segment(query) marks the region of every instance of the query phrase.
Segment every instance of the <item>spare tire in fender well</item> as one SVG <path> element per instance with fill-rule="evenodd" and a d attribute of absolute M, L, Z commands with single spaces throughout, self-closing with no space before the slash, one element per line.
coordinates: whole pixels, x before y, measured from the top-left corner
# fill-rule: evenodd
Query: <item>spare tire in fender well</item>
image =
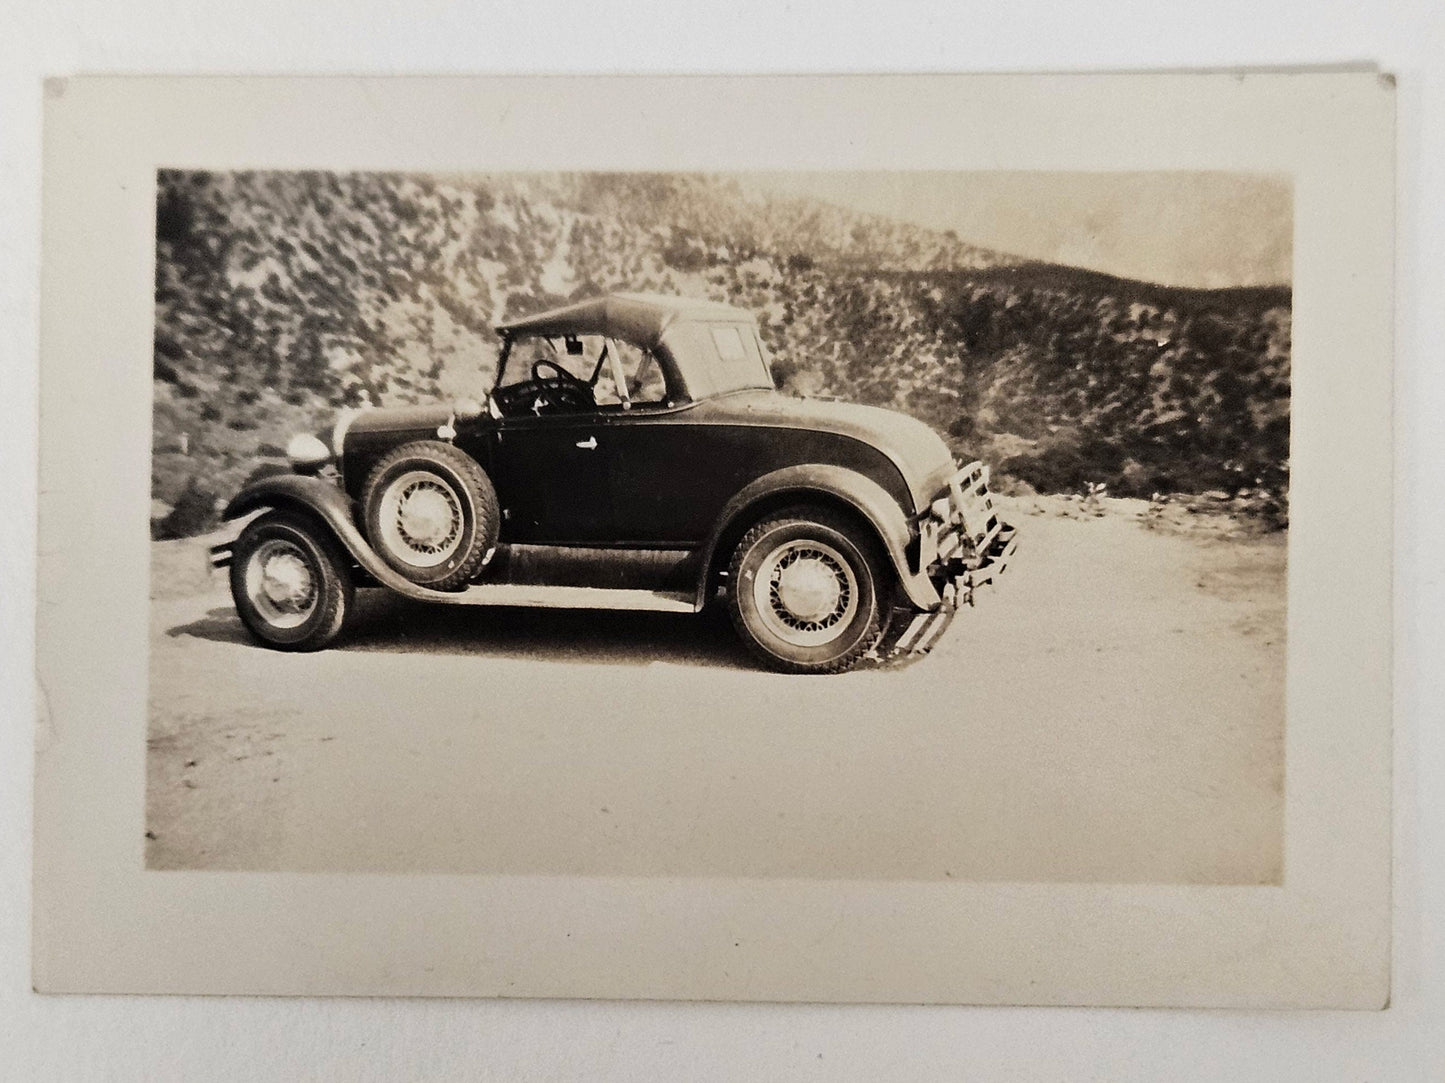
<path fill-rule="evenodd" d="M 502 516 L 497 495 L 488 475 L 474 458 L 448 442 L 418 439 L 391 449 L 370 468 L 362 492 L 360 505 L 371 547 L 397 572 L 415 584 L 445 591 L 462 587 L 484 565 L 497 544 Z M 421 511 L 408 511 L 421 503 Z"/>

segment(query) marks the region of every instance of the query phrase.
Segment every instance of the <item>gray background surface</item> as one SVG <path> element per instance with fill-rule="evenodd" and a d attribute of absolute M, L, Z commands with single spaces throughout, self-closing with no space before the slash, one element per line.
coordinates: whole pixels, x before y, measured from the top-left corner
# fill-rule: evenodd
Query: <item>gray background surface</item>
<path fill-rule="evenodd" d="M 933 5 L 845 5 L 823 19 L 803 5 L 739 4 L 713 14 L 668 15 L 664 5 L 617 10 L 545 2 L 507 11 L 442 3 L 253 3 L 202 15 L 176 4 L 21 3 L 7 8 L 0 52 L 0 179 L 6 197 L 0 225 L 0 464 L 8 512 L 0 521 L 0 888 L 0 1051 L 0 1078 L 846 1078 L 1435 1079 L 1445 1061 L 1437 1024 L 1445 1007 L 1442 973 L 1445 751 L 1441 678 L 1425 668 L 1441 656 L 1443 583 L 1432 555 L 1445 550 L 1439 418 L 1445 405 L 1445 372 L 1438 361 L 1445 321 L 1435 300 L 1445 293 L 1445 208 L 1425 198 L 1445 178 L 1445 16 L 1437 7 L 1394 0 L 1363 9 L 1338 4 L 1218 5 L 1205 11 L 1130 4 L 964 6 L 943 15 Z M 33 561 L 40 77 L 76 71 L 504 71 L 1075 70 L 1329 63 L 1373 59 L 1401 78 L 1397 526 L 1397 897 L 1395 998 L 1389 1012 L 1357 1015 L 664 1005 L 515 1002 L 290 1001 L 153 998 L 39 998 L 28 992 Z"/>

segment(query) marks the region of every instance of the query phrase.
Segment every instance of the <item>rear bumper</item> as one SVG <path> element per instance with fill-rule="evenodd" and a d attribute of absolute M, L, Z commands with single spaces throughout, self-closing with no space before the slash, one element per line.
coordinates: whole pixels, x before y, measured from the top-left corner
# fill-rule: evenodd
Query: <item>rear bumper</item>
<path fill-rule="evenodd" d="M 931 611 L 922 612 L 909 608 L 895 610 L 889 629 L 877 651 L 880 660 L 923 656 L 934 647 L 952 622 L 960 607 L 973 605 L 977 587 L 994 583 L 1006 570 L 1018 547 L 1017 531 L 1011 526 L 1003 525 L 993 539 L 988 550 L 977 561 L 959 560 L 947 563 L 942 569 L 941 604 Z"/>
<path fill-rule="evenodd" d="M 940 604 L 923 612 L 909 606 L 895 610 L 886 635 L 877 650 L 880 660 L 926 654 L 937 643 L 962 605 L 973 606 L 976 589 L 996 582 L 1008 568 L 1018 548 L 1017 529 L 998 518 L 988 486 L 988 469 L 978 462 L 959 469 L 920 526 L 918 564 L 939 592 Z"/>
<path fill-rule="evenodd" d="M 943 563 L 940 567 L 946 582 L 943 592 L 945 603 L 952 600 L 955 606 L 973 603 L 973 592 L 977 587 L 995 582 L 1007 569 L 1018 547 L 1017 528 L 1001 522 L 998 529 L 991 535 L 987 549 L 976 557 L 956 557 Z"/>

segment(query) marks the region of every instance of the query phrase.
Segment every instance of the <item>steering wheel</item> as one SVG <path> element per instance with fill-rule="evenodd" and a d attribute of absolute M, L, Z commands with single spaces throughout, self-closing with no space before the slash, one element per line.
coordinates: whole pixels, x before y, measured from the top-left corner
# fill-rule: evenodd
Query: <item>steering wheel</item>
<path fill-rule="evenodd" d="M 543 384 L 549 384 L 568 383 L 582 387 L 587 387 L 586 382 L 563 368 L 556 362 L 547 358 L 536 360 L 531 368 L 531 376 L 533 381 Z M 551 377 L 547 377 L 542 374 L 543 369 L 550 369 L 555 375 Z"/>
<path fill-rule="evenodd" d="M 534 362 L 531 369 L 532 387 L 536 394 L 536 400 L 532 407 L 533 412 L 540 414 L 550 407 L 558 407 L 565 411 L 595 409 L 596 403 L 591 387 L 587 382 L 572 374 L 552 360 L 543 358 Z M 552 375 L 545 375 L 543 370 L 551 370 Z"/>

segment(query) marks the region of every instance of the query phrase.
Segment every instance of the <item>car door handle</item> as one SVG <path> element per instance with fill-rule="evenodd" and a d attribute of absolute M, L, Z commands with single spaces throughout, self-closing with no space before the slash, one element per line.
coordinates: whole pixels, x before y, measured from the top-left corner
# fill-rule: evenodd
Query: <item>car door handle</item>
<path fill-rule="evenodd" d="M 591 450 L 594 449 L 599 445 L 594 434 L 584 441 L 579 441 L 574 445 L 578 448 Z"/>

